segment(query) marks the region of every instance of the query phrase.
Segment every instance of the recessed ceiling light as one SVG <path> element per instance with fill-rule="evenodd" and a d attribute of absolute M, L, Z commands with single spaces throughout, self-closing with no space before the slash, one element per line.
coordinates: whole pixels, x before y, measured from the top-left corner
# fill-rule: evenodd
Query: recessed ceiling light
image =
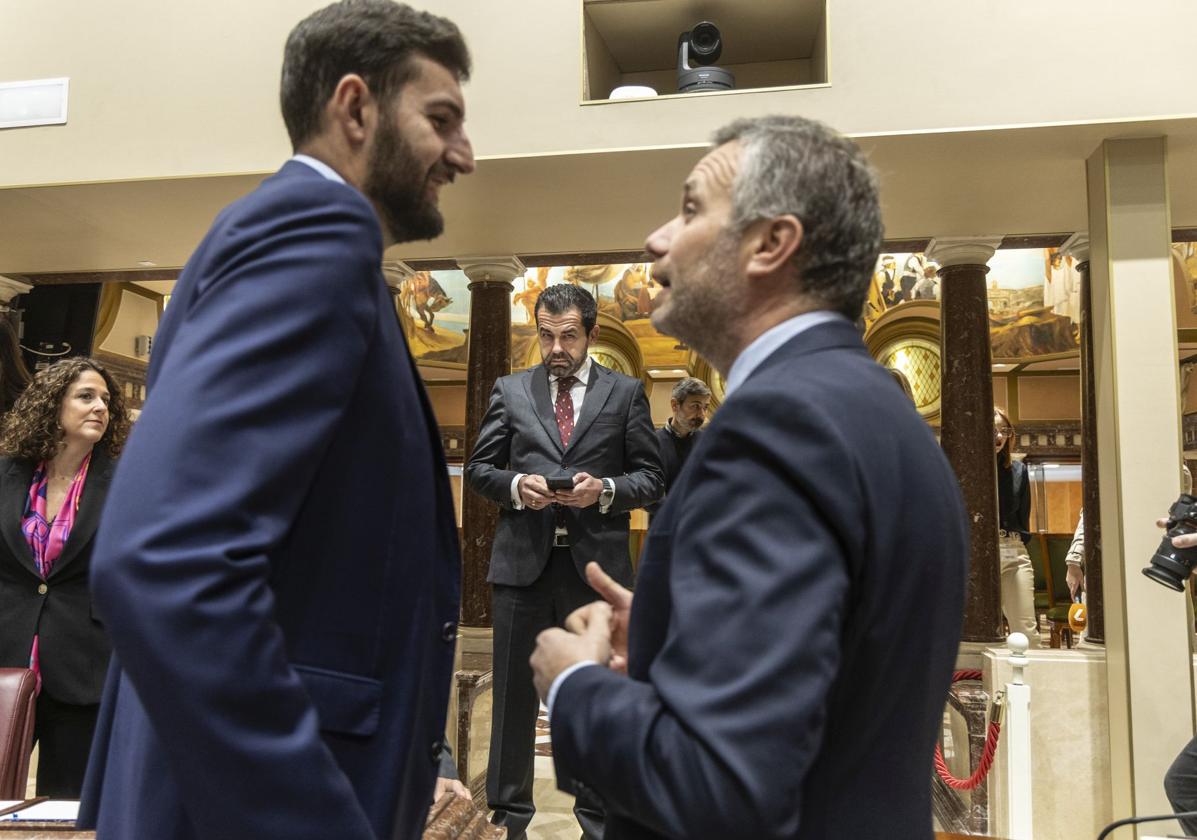
<path fill-rule="evenodd" d="M 137 263 L 138 266 L 143 267 L 156 267 L 157 263 L 153 261 L 147 260 L 142 260 Z"/>

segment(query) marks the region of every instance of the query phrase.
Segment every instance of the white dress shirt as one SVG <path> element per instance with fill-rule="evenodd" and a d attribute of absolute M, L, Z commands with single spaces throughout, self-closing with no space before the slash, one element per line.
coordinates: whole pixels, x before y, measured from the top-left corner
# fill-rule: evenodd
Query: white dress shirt
<path fill-rule="evenodd" d="M 346 183 L 343 177 L 327 164 L 315 158 L 305 154 L 296 154 L 290 159 L 302 163 L 312 168 L 328 179 L 344 184 Z"/>

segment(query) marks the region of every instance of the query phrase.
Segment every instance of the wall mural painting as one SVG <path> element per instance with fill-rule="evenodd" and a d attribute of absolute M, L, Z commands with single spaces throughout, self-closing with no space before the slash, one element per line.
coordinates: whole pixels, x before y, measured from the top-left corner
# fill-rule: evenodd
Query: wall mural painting
<path fill-rule="evenodd" d="M 514 280 L 512 298 L 512 359 L 517 368 L 528 357 L 536 340 L 534 309 L 537 296 L 549 285 L 566 282 L 578 285 L 595 295 L 600 311 L 620 320 L 638 342 L 647 366 L 685 367 L 688 348 L 676 339 L 658 333 L 649 322 L 652 298 L 661 290 L 651 279 L 651 263 L 576 266 L 533 267 Z M 397 298 L 397 310 L 414 357 L 421 364 L 464 366 L 467 362 L 467 343 L 470 305 L 469 280 L 461 270 L 416 272 L 402 281 Z"/>
<path fill-rule="evenodd" d="M 990 260 L 987 287 L 992 354 L 994 358 L 1024 358 L 1077 351 L 1079 344 L 1080 276 L 1073 258 L 1049 249 L 999 249 Z M 936 264 L 919 253 L 890 253 L 881 255 L 870 285 L 865 311 L 866 326 L 870 326 L 883 313 L 910 301 L 940 299 L 940 285 Z"/>
<path fill-rule="evenodd" d="M 651 278 L 651 264 L 636 263 L 577 266 L 531 267 L 520 277 L 516 278 L 512 298 L 513 363 L 517 365 L 529 357 L 536 340 L 534 309 L 536 298 L 547 286 L 559 283 L 571 283 L 585 289 L 595 296 L 601 312 L 620 320 L 638 342 L 647 367 L 683 367 L 686 361 L 687 347 L 676 339 L 661 334 L 654 329 L 649 320 L 653 298 L 661 288 Z"/>
<path fill-rule="evenodd" d="M 399 288 L 397 307 L 401 323 L 413 355 L 418 362 L 464 366 L 467 362 L 467 332 L 469 321 L 470 294 L 466 275 L 460 269 L 450 271 L 418 272 L 402 281 Z"/>

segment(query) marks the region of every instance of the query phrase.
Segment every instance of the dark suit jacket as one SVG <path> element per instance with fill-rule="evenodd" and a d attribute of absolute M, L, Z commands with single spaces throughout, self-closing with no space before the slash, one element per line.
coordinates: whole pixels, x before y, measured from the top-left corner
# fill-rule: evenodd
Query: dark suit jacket
<path fill-rule="evenodd" d="M 686 460 L 693 451 L 704 432 L 703 428 L 692 431 L 685 439 L 679 438 L 668 428 L 668 423 L 656 429 L 655 434 L 657 440 L 664 478 L 664 487 L 666 495 L 675 482 Z M 646 507 L 651 516 L 655 517 L 664 503 L 664 497 Z"/>
<path fill-rule="evenodd" d="M 98 447 L 93 453 L 75 522 L 68 540 L 47 581 L 42 581 L 21 527 L 35 463 L 22 459 L 0 458 L 0 595 L 0 667 L 28 667 L 33 635 L 39 635 L 39 660 L 44 692 L 59 702 L 83 705 L 99 703 L 111 649 L 108 638 L 92 607 L 88 581 L 93 542 L 115 464 Z M 39 585 L 47 585 L 46 595 L 39 592 Z"/>
<path fill-rule="evenodd" d="M 615 579 L 630 587 L 633 574 L 628 550 L 629 512 L 659 498 L 663 491 L 661 467 L 643 383 L 592 362 L 585 398 L 568 447 L 562 447 L 550 395 L 548 373 L 543 365 L 498 379 L 464 475 L 469 488 L 500 506 L 500 517 L 495 533 L 488 581 L 494 584 L 525 586 L 537 580 L 552 551 L 556 515 L 551 508 L 514 510 L 510 486 L 517 473 L 545 475 L 585 471 L 597 478 L 612 477 L 616 486 L 614 503 L 605 515 L 596 504 L 584 509 L 564 507 L 572 557 L 581 575 L 586 562 L 595 561 Z"/>
<path fill-rule="evenodd" d="M 809 328 L 772 354 L 720 408 L 652 526 L 638 575 L 629 646 L 629 679 L 597 666 L 581 669 L 561 684 L 551 722 L 557 779 L 567 789 L 594 791 L 608 809 L 610 838 L 874 838 L 931 840 L 931 757 L 960 637 L 968 548 L 965 514 L 956 480 L 929 429 L 894 382 L 867 354 L 851 323 L 836 321 Z"/>
<path fill-rule="evenodd" d="M 418 838 L 431 798 L 443 737 L 458 614 L 460 563 L 448 477 L 436 428 L 381 274 L 381 232 L 372 208 L 358 191 L 324 178 L 303 163 L 290 162 L 253 193 L 223 211 L 180 277 L 157 337 L 149 377 L 150 395 L 116 473 L 95 550 L 91 585 L 114 642 L 114 653 L 84 793 L 83 825 L 98 821 L 101 838 Z"/>

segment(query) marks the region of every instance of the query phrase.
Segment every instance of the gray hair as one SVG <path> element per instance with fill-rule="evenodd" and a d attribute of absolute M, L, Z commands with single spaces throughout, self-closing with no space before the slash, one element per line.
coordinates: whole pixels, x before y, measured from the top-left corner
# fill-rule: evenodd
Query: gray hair
<path fill-rule="evenodd" d="M 793 259 L 801 293 L 822 307 L 840 312 L 854 321 L 860 314 L 881 247 L 883 232 L 876 175 L 857 145 L 819 122 L 799 117 L 779 115 L 736 120 L 714 134 L 715 147 L 738 140 L 742 147 L 740 164 L 732 192 L 733 206 L 731 226 L 739 234 L 756 221 L 786 215 L 794 215 L 803 225 L 803 240 Z"/>
<path fill-rule="evenodd" d="M 688 397 L 693 396 L 711 396 L 711 390 L 705 383 L 698 379 L 693 377 L 685 377 L 676 384 L 672 390 L 671 397 L 680 404 Z"/>

